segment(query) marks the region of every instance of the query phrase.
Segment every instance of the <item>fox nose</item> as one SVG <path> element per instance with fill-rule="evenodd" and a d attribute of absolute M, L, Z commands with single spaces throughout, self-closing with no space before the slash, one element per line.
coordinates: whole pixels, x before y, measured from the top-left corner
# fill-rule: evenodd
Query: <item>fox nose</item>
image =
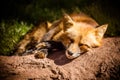
<path fill-rule="evenodd" d="M 69 59 L 74 59 L 78 57 L 79 55 L 80 57 L 80 53 L 72 53 L 71 51 L 67 50 L 66 51 L 66 57 Z"/>
<path fill-rule="evenodd" d="M 67 50 L 68 55 L 72 56 L 74 54 L 72 52 L 68 50 L 68 52 Z"/>

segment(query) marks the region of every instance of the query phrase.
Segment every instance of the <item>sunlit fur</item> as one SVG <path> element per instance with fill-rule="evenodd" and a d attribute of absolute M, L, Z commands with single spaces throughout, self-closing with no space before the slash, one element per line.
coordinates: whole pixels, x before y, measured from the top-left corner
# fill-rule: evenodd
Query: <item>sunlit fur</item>
<path fill-rule="evenodd" d="M 91 18 L 81 13 L 82 14 L 73 14 L 70 16 L 66 14 L 65 15 L 63 19 L 64 19 L 63 22 L 64 20 L 63 25 L 63 31 L 62 31 L 60 36 L 58 35 L 59 36 L 58 39 L 59 40 L 62 42 L 63 42 L 63 43 L 66 48 L 66 54 L 68 58 L 72 59 L 77 57 L 85 52 L 86 52 L 92 48 L 97 47 L 99 47 L 101 45 L 101 41 L 106 30 L 108 25 L 107 24 L 100 26 L 99 26 L 97 22 Z M 98 26 L 100 27 L 97 27 Z"/>
<path fill-rule="evenodd" d="M 60 19 L 56 21 L 51 24 L 52 23 L 46 24 L 41 24 L 40 27 L 38 27 L 32 30 L 33 31 L 27 34 L 26 35 L 22 41 L 18 44 L 19 46 L 16 52 L 17 53 L 21 53 L 27 49 L 27 45 L 30 44 L 35 41 L 35 42 L 48 41 L 63 42 L 61 43 L 65 46 L 66 54 L 67 58 L 72 59 L 73 59 L 88 51 L 93 48 L 98 47 L 102 44 L 102 39 L 107 28 L 108 24 L 106 24 L 99 26 L 97 22 L 93 19 L 86 15 L 82 13 L 74 13 L 70 15 L 66 14 L 64 14 L 63 18 Z M 20 51 L 21 50 L 23 51 Z"/>
<path fill-rule="evenodd" d="M 24 51 L 25 51 L 29 48 L 31 48 L 35 46 L 35 44 L 40 42 L 43 36 L 49 29 L 51 25 L 51 23 L 47 22 L 43 23 L 41 23 L 41 24 L 32 28 L 32 30 L 30 30 L 18 44 L 16 47 L 15 54 L 20 55 L 22 55 Z"/>

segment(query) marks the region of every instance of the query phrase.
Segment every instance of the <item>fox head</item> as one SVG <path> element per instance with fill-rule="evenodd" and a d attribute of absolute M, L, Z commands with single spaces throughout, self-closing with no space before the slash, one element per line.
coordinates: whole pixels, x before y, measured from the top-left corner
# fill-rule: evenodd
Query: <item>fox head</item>
<path fill-rule="evenodd" d="M 63 24 L 64 25 L 63 29 L 64 33 L 63 34 L 60 38 L 61 38 L 61 42 L 62 42 L 66 49 L 66 55 L 69 59 L 73 59 L 88 51 L 92 48 L 99 47 L 101 44 L 102 39 L 106 31 L 108 24 L 105 24 L 98 27 L 95 26 L 99 25 L 94 21 L 95 20 L 91 21 L 92 19 L 90 21 L 90 17 L 89 20 L 87 20 L 88 18 L 80 17 L 82 18 L 79 18 L 83 20 L 76 21 L 73 19 L 74 18 L 66 14 L 63 19 L 64 19 Z M 92 25 L 95 23 L 97 25 Z M 86 23 L 85 21 L 86 20 Z"/>

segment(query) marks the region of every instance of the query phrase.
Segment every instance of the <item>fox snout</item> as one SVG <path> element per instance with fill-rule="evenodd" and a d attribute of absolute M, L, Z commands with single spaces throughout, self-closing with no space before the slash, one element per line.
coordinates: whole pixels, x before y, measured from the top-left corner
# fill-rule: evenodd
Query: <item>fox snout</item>
<path fill-rule="evenodd" d="M 76 58 L 80 56 L 80 53 L 73 53 L 70 51 L 66 50 L 66 56 L 68 59 L 72 59 Z"/>
<path fill-rule="evenodd" d="M 78 57 L 84 53 L 90 50 L 90 48 L 88 46 L 84 45 L 82 45 L 80 46 L 74 43 L 72 44 L 71 44 L 68 48 L 65 53 L 68 59 L 73 59 Z"/>
<path fill-rule="evenodd" d="M 73 59 L 79 56 L 80 56 L 81 52 L 80 48 L 79 48 L 78 44 L 74 43 L 70 44 L 70 45 L 66 50 L 66 55 L 68 59 Z"/>

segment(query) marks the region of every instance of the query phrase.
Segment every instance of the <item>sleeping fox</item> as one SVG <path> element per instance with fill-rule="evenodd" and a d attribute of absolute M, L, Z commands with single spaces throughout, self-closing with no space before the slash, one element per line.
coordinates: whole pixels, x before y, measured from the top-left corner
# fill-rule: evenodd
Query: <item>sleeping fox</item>
<path fill-rule="evenodd" d="M 82 13 L 74 13 L 70 15 L 66 14 L 64 14 L 63 18 L 60 19 L 48 25 L 49 24 L 39 27 L 38 28 L 38 29 L 32 31 L 35 33 L 39 32 L 38 33 L 37 36 L 39 36 L 38 40 L 37 41 L 39 42 L 37 42 L 32 50 L 32 53 L 34 53 L 36 58 L 43 58 L 47 57 L 48 54 L 52 51 L 65 49 L 65 53 L 67 58 L 69 59 L 73 59 L 76 58 L 82 54 L 88 51 L 92 48 L 99 47 L 102 43 L 102 39 L 105 33 L 108 26 L 108 24 L 106 24 L 99 26 L 97 22 L 88 16 Z M 22 45 L 24 45 L 23 42 L 24 41 L 26 37 L 20 42 L 18 49 L 17 47 L 17 49 L 16 53 L 18 54 L 19 53 L 21 54 L 29 52 L 26 47 L 29 44 L 27 43 L 31 44 L 30 38 L 26 40 L 28 42 L 24 42 L 25 44 L 25 46 Z M 29 35 L 27 34 L 29 36 L 35 37 L 34 34 Z M 21 51 L 21 46 L 23 50 Z M 21 52 L 19 52 L 20 50 Z"/>

